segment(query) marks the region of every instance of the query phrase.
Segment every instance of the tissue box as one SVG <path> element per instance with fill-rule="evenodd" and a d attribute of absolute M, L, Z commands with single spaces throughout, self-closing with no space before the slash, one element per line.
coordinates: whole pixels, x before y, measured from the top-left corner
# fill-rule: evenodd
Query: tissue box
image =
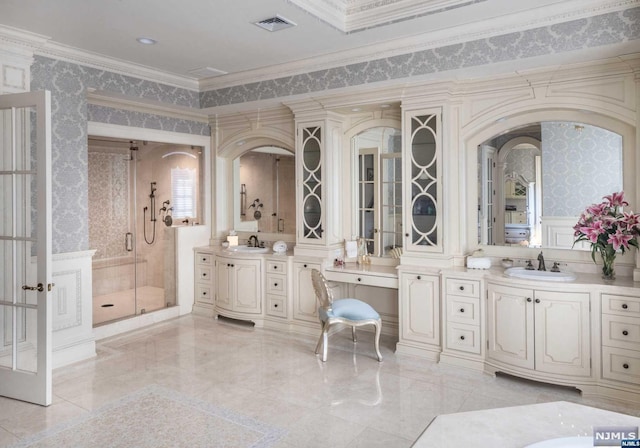
<path fill-rule="evenodd" d="M 240 238 L 236 235 L 231 235 L 227 236 L 227 241 L 229 244 L 229 246 L 237 246 L 238 244 L 238 238 Z"/>
<path fill-rule="evenodd" d="M 490 258 L 486 257 L 478 257 L 468 256 L 467 259 L 467 268 L 472 269 L 491 269 L 491 262 Z"/>

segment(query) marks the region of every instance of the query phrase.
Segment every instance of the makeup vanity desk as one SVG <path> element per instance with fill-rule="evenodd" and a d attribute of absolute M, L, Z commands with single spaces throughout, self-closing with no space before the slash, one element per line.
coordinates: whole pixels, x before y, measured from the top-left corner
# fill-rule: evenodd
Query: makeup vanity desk
<path fill-rule="evenodd" d="M 326 279 L 330 281 L 337 282 L 379 287 L 394 289 L 398 289 L 398 275 L 396 266 L 372 265 L 367 265 L 361 266 L 356 263 L 345 263 L 344 267 L 327 267 L 324 274 Z"/>

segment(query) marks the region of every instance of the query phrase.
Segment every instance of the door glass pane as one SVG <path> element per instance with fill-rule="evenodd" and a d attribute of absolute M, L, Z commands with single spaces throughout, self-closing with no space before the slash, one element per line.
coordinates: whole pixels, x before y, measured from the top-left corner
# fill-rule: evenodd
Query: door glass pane
<path fill-rule="evenodd" d="M 37 312 L 36 308 L 38 297 L 37 287 L 36 230 L 37 217 L 36 164 L 36 115 L 33 107 L 0 110 L 0 197 L 0 367 L 29 372 L 37 372 Z"/>

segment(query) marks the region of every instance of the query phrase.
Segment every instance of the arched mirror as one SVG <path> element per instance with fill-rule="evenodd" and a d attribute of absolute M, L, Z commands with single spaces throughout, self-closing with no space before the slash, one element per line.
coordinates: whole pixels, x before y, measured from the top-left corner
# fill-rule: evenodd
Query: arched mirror
<path fill-rule="evenodd" d="M 358 236 L 365 239 L 368 253 L 375 256 L 387 256 L 391 250 L 402 246 L 402 169 L 401 146 L 401 131 L 395 128 L 382 126 L 368 129 L 352 137 L 351 142 L 352 149 L 357 159 L 357 218 Z"/>
<path fill-rule="evenodd" d="M 478 146 L 478 240 L 480 244 L 493 245 L 571 249 L 573 245 L 573 228 L 579 216 L 588 205 L 601 201 L 603 196 L 623 190 L 623 139 L 621 135 L 601 127 L 577 122 L 563 121 L 549 121 L 528 124 L 492 137 Z"/>
<path fill-rule="evenodd" d="M 238 230 L 274 234 L 290 234 L 295 235 L 296 228 L 295 185 L 295 159 L 293 153 L 281 148 L 272 146 L 263 146 L 246 152 L 234 160 L 233 164 L 234 178 L 234 228 Z"/>

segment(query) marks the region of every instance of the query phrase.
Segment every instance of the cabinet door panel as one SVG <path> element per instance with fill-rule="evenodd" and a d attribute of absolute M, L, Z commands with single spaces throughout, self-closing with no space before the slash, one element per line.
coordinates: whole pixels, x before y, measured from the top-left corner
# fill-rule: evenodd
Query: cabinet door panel
<path fill-rule="evenodd" d="M 233 283 L 235 292 L 235 300 L 234 307 L 236 311 L 247 313 L 261 313 L 261 278 L 259 270 L 259 261 L 244 261 L 234 263 L 234 267 L 232 273 L 234 279 Z"/>
<path fill-rule="evenodd" d="M 439 332 L 439 277 L 409 273 L 403 273 L 401 279 L 401 288 L 400 299 L 401 317 L 400 322 L 401 338 L 410 341 L 438 345 L 440 341 Z"/>
<path fill-rule="evenodd" d="M 232 310 L 230 283 L 229 282 L 229 263 L 223 260 L 216 260 L 216 306 L 228 310 Z"/>
<path fill-rule="evenodd" d="M 590 363 L 590 332 L 589 293 L 565 293 L 536 291 L 535 310 L 536 358 L 536 370 L 543 372 L 583 376 L 589 376 L 591 372 Z"/>
<path fill-rule="evenodd" d="M 318 322 L 318 315 L 317 311 L 318 305 L 315 295 L 311 279 L 311 271 L 313 268 L 320 270 L 320 264 L 302 263 L 294 263 L 294 285 L 293 308 L 293 315 L 295 319 L 313 322 Z"/>
<path fill-rule="evenodd" d="M 517 288 L 508 288 L 495 285 L 489 285 L 488 292 L 488 341 L 489 345 L 487 354 L 489 358 L 518 367 L 534 369 L 534 329 L 533 298 L 534 294 L 532 290 Z"/>

